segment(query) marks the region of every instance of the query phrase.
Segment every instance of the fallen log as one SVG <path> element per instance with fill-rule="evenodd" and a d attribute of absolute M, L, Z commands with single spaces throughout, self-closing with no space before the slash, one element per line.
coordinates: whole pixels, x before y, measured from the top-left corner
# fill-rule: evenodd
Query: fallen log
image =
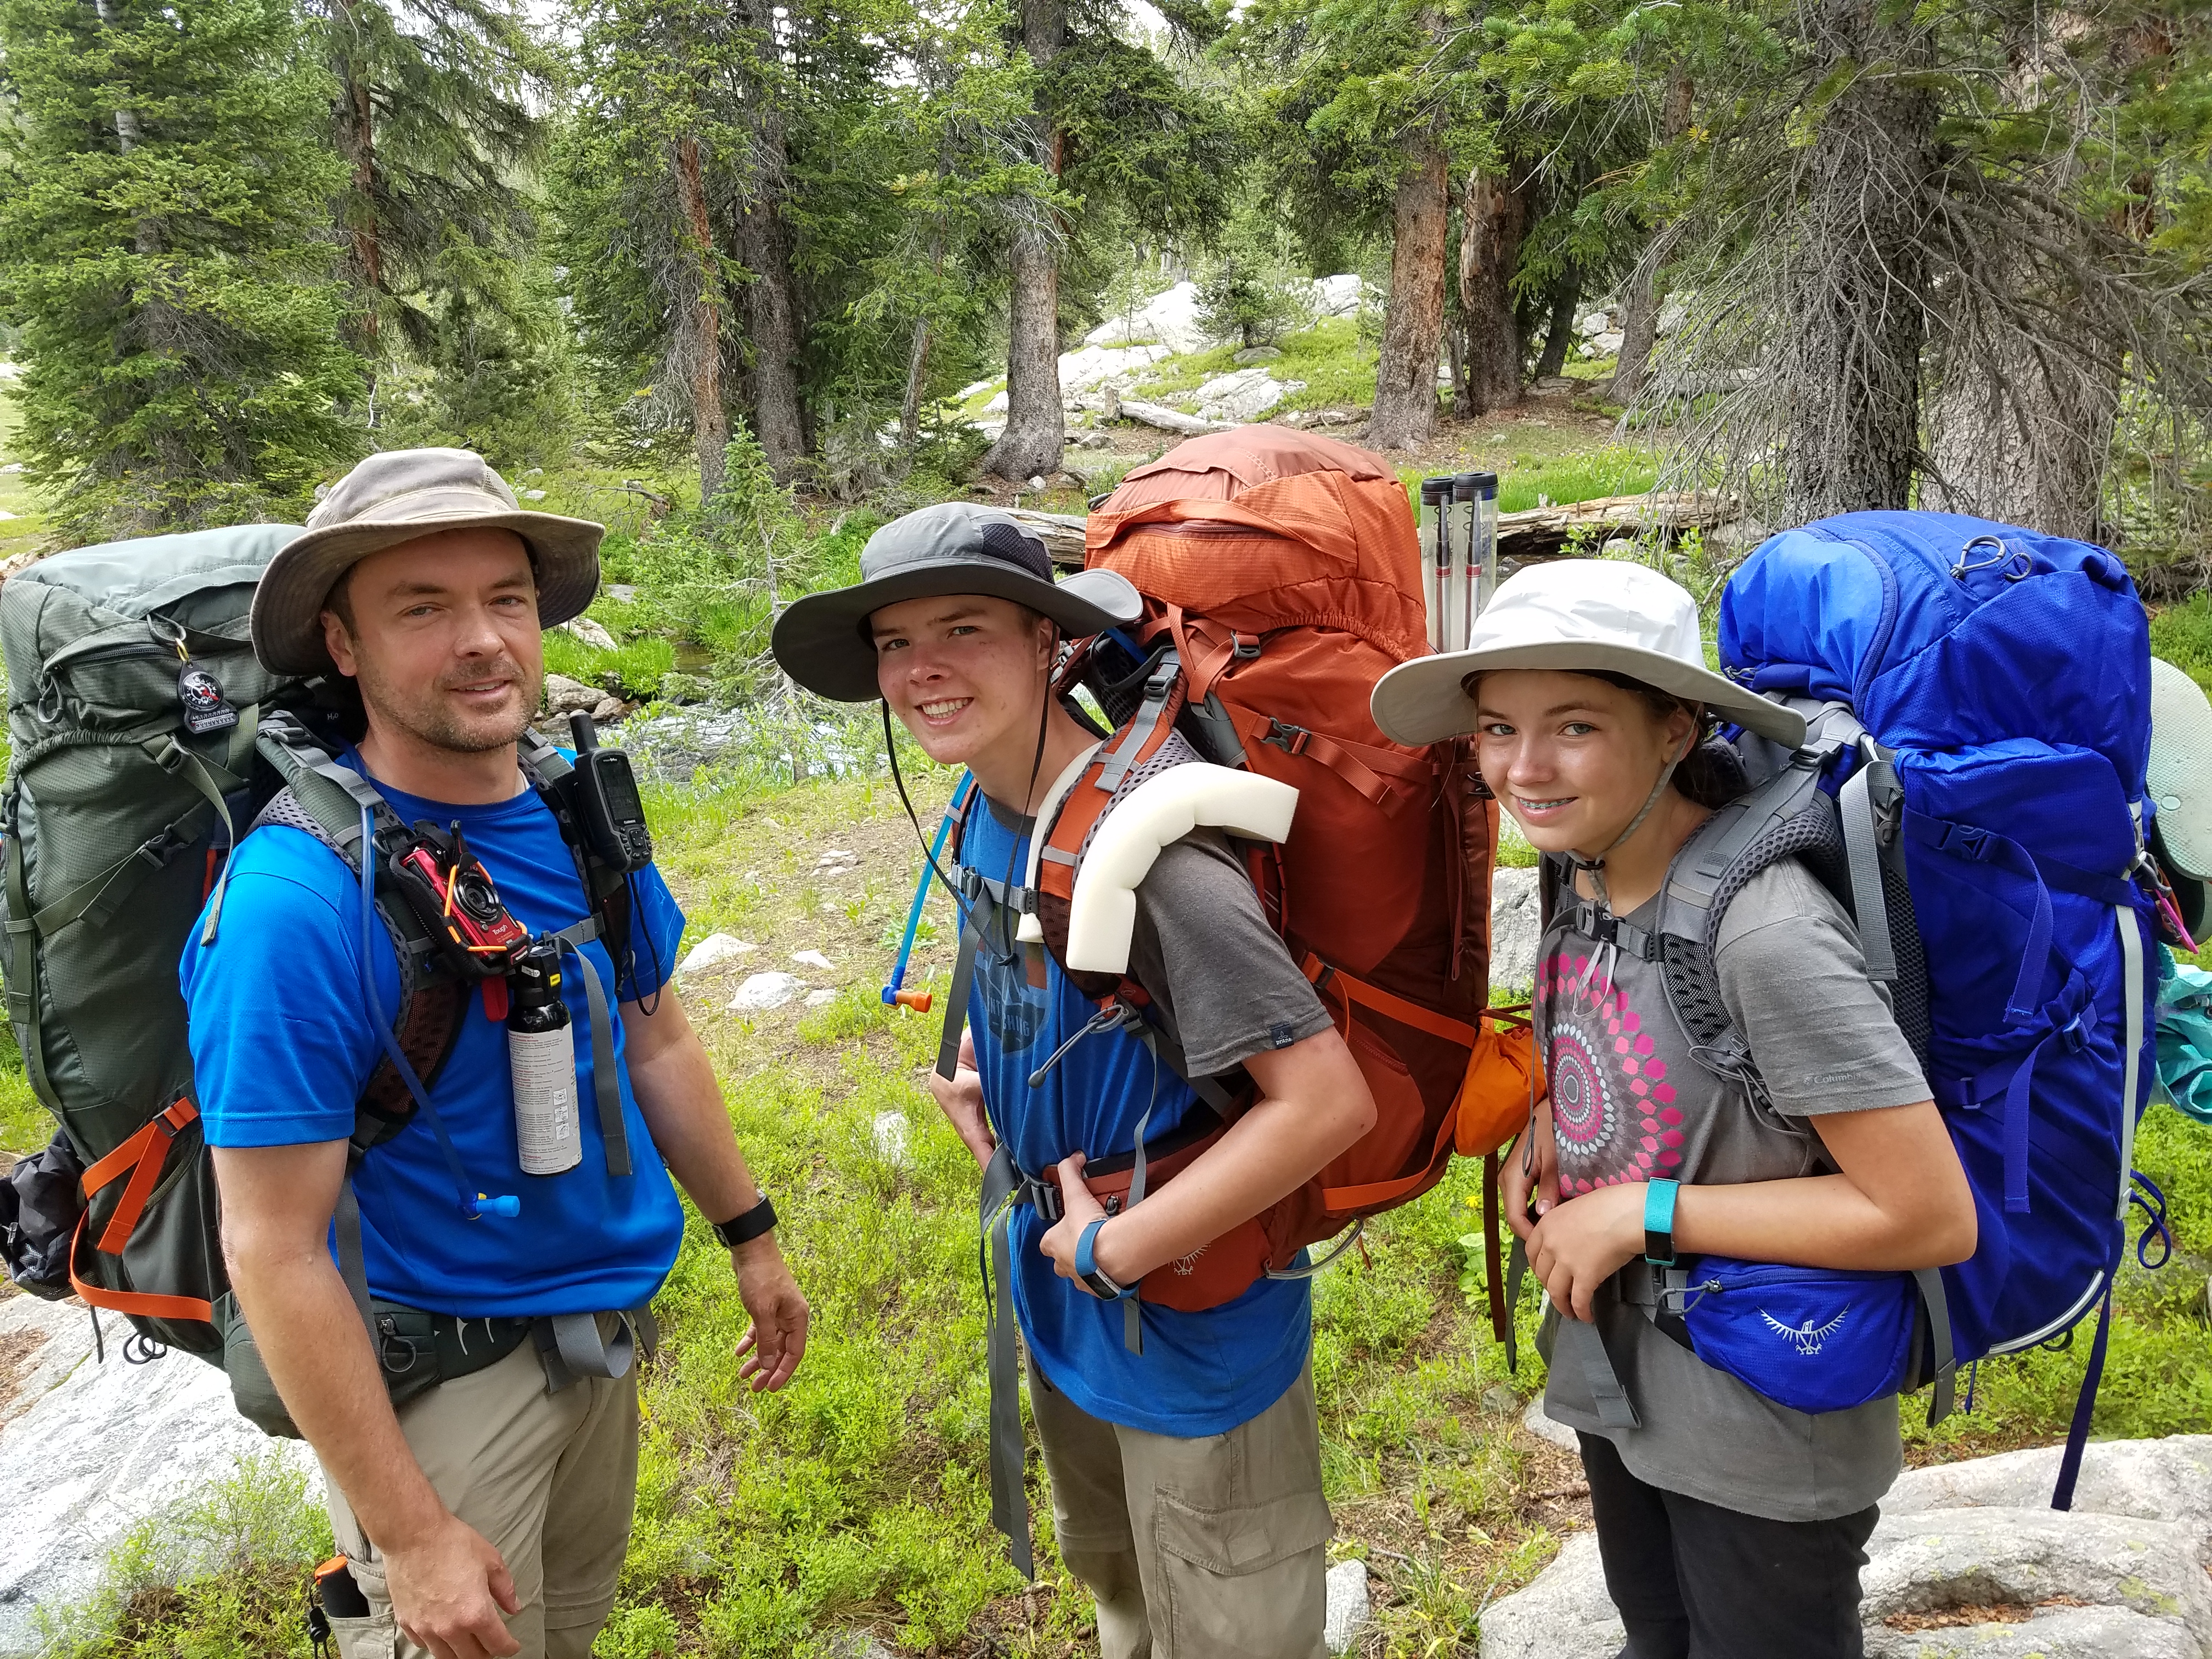
<path fill-rule="evenodd" d="M 1499 555 L 1521 559 L 1555 556 L 1567 551 L 1569 542 L 1581 532 L 1583 541 L 1611 532 L 1632 534 L 1655 529 L 1671 535 L 1690 528 L 1708 529 L 1734 521 L 1742 514 L 1740 501 L 1731 496 L 1698 492 L 1653 492 L 1644 495 L 1602 497 L 1568 505 L 1545 507 L 1499 515 L 1497 526 Z"/>
<path fill-rule="evenodd" d="M 998 509 L 1007 513 L 1043 540 L 1053 564 L 1074 570 L 1083 567 L 1085 519 L 1083 515 L 1052 514 L 1019 507 Z"/>
<path fill-rule="evenodd" d="M 1159 429 L 1182 435 L 1195 435 L 1230 429 L 1225 424 L 1209 421 L 1158 404 L 1121 398 L 1119 405 L 1119 416 Z"/>

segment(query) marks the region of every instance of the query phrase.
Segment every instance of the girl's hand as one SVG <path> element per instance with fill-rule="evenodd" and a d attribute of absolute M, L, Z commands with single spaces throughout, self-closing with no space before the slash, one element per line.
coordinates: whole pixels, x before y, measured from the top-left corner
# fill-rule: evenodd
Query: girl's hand
<path fill-rule="evenodd" d="M 1592 1301 L 1598 1287 L 1622 1267 L 1643 1255 L 1645 1188 L 1641 1182 L 1595 1188 L 1550 1208 L 1528 1232 L 1527 1251 L 1532 1270 L 1544 1285 L 1554 1306 L 1584 1322 L 1592 1319 Z"/>
<path fill-rule="evenodd" d="M 1516 1234 L 1525 1241 L 1532 1237 L 1537 1224 L 1528 1215 L 1530 1199 L 1534 1195 L 1535 1217 L 1540 1219 L 1559 1204 L 1556 1144 L 1549 1099 L 1547 1094 L 1537 1103 L 1533 1127 L 1507 1154 L 1500 1175 L 1500 1186 L 1506 1218 Z"/>
<path fill-rule="evenodd" d="M 1062 1198 L 1063 1217 L 1043 1235 L 1039 1243 L 1040 1250 L 1053 1261 L 1057 1275 L 1075 1281 L 1090 1295 L 1090 1288 L 1079 1277 L 1076 1267 L 1076 1249 L 1085 1229 L 1107 1213 L 1082 1181 L 1086 1161 L 1085 1155 L 1077 1151 L 1056 1166 Z"/>

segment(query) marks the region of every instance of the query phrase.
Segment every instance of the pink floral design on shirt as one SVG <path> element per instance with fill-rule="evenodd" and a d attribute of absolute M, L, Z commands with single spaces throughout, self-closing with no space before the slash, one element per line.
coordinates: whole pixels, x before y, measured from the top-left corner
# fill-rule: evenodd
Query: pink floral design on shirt
<path fill-rule="evenodd" d="M 1554 953 L 1542 966 L 1535 994 L 1548 1012 L 1546 1058 L 1563 1196 L 1577 1195 L 1600 1186 L 1647 1180 L 1680 1165 L 1683 1119 L 1668 1071 L 1642 1017 L 1600 962 L 1593 972 L 1587 950 Z"/>

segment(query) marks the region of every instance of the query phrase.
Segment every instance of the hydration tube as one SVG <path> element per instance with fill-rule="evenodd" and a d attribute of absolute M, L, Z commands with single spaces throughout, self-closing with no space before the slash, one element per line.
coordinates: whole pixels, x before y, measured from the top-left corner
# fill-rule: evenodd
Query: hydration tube
<path fill-rule="evenodd" d="M 520 1200 L 514 1195 L 490 1195 L 475 1192 L 446 1128 L 418 1076 L 401 1049 L 395 1034 L 385 1018 L 374 983 L 371 957 L 377 933 L 374 918 L 374 883 L 376 854 L 372 810 L 364 803 L 360 813 L 361 918 L 360 975 L 366 1007 L 390 1060 L 433 1131 L 454 1183 L 461 1213 L 472 1221 L 488 1215 L 513 1218 L 520 1213 Z"/>
<path fill-rule="evenodd" d="M 929 887 L 951 829 L 959 817 L 974 781 L 972 772 L 963 775 L 951 799 L 922 868 L 890 981 L 881 990 L 881 1000 L 885 1006 L 907 1007 L 925 1014 L 932 1011 L 932 994 L 927 991 L 911 991 L 902 988 Z"/>

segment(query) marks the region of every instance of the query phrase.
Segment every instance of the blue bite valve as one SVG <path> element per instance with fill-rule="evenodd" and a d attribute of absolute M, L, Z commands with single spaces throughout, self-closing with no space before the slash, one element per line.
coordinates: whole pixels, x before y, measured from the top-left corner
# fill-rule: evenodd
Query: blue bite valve
<path fill-rule="evenodd" d="M 506 1218 L 514 1218 L 520 1214 L 520 1200 L 517 1195 L 500 1195 L 495 1196 L 479 1194 L 479 1214 L 493 1215 Z"/>

